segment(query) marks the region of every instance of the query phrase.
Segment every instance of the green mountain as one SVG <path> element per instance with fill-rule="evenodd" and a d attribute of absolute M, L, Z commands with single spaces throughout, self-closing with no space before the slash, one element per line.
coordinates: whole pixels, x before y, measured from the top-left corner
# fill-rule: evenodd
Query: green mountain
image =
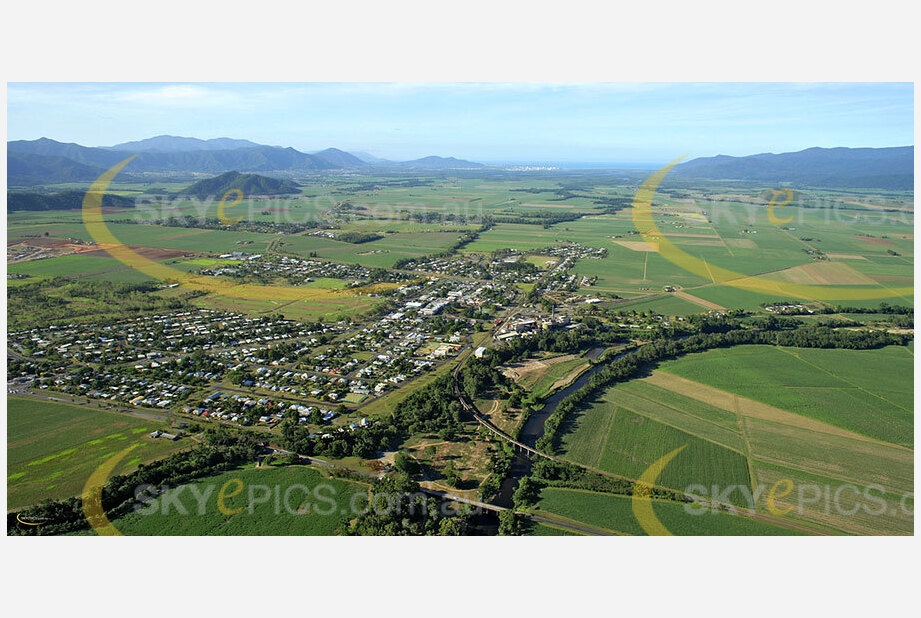
<path fill-rule="evenodd" d="M 82 164 L 62 156 L 47 156 L 13 152 L 9 152 L 7 165 L 8 171 L 8 185 L 15 186 L 26 186 L 40 184 L 94 180 L 103 173 L 104 168 Z"/>
<path fill-rule="evenodd" d="M 82 191 L 71 190 L 52 194 L 43 194 L 28 192 L 8 192 L 8 211 L 32 211 L 80 209 L 86 192 Z M 133 198 L 109 194 L 104 194 L 102 203 L 103 207 L 122 208 L 134 208 L 135 202 Z"/>
<path fill-rule="evenodd" d="M 8 157 L 15 162 L 17 184 L 37 184 L 96 178 L 102 172 L 134 154 L 133 159 L 125 170 L 125 174 L 146 173 L 205 173 L 218 174 L 233 170 L 249 172 L 274 172 L 278 171 L 305 172 L 376 167 L 415 170 L 441 170 L 483 168 L 482 164 L 449 157 L 432 156 L 405 162 L 378 160 L 369 163 L 350 153 L 334 148 L 308 154 L 292 148 L 258 145 L 251 142 L 221 138 L 210 140 L 169 136 L 159 136 L 145 140 L 126 143 L 106 148 L 88 147 L 73 143 L 63 143 L 47 138 L 7 142 Z"/>
<path fill-rule="evenodd" d="M 314 158 L 319 159 L 333 166 L 343 168 L 360 168 L 367 167 L 367 163 L 360 158 L 352 154 L 336 148 L 329 148 L 311 154 Z"/>
<path fill-rule="evenodd" d="M 777 154 L 767 153 L 742 157 L 720 156 L 695 159 L 675 167 L 672 174 L 676 176 L 722 180 L 738 180 L 771 183 L 789 183 L 796 186 L 817 186 L 821 187 L 907 189 L 913 188 L 913 146 L 887 148 L 812 148 L 798 152 Z"/>
<path fill-rule="evenodd" d="M 181 194 L 204 199 L 212 196 L 219 199 L 231 190 L 240 190 L 244 196 L 263 195 L 275 195 L 299 193 L 298 185 L 288 180 L 283 180 L 255 174 L 244 174 L 234 171 L 230 171 L 215 177 L 202 180 L 195 183 L 180 192 Z"/>
<path fill-rule="evenodd" d="M 150 138 L 118 144 L 108 149 L 132 152 L 180 152 L 226 150 L 258 147 L 262 145 L 244 139 L 216 138 L 205 140 L 196 138 L 166 135 L 161 135 Z"/>
<path fill-rule="evenodd" d="M 139 152 L 126 169 L 127 172 L 195 172 L 220 173 L 232 170 L 244 170 L 253 172 L 286 170 L 297 171 L 336 169 L 340 167 L 321 158 L 306 154 L 291 148 L 263 146 L 223 150 L 203 150 L 164 152 L 156 151 Z M 122 161 L 132 153 L 127 150 L 86 147 L 76 144 L 67 144 L 44 138 L 31 141 L 12 141 L 7 144 L 8 154 L 21 153 L 44 157 L 63 157 L 79 164 L 106 169 Z M 54 165 L 47 158 L 44 163 L 47 167 Z M 33 157 L 34 162 L 42 161 Z"/>
<path fill-rule="evenodd" d="M 452 157 L 428 156 L 419 159 L 396 163 L 395 166 L 418 169 L 462 169 L 481 168 L 486 167 L 482 164 Z"/>

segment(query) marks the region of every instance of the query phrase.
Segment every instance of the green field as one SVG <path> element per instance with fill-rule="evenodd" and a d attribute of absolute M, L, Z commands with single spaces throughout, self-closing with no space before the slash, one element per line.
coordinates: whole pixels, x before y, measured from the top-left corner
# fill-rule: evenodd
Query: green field
<path fill-rule="evenodd" d="M 494 169 L 478 173 L 313 174 L 299 178 L 302 194 L 282 200 L 254 199 L 225 213 L 260 223 L 259 232 L 136 224 L 124 221 L 168 216 L 217 217 L 217 207 L 186 200 L 103 213 L 116 239 L 176 269 L 192 272 L 237 261 L 213 259 L 218 252 L 307 257 L 388 269 L 401 260 L 443 253 L 494 216 L 491 227 L 460 249 L 460 256 L 513 249 L 544 270 L 549 259 L 532 251 L 574 242 L 608 251 L 603 259 L 578 259 L 567 274 L 593 278 L 591 286 L 551 276 L 538 283 L 516 283 L 524 292 L 551 282 L 556 313 L 579 317 L 590 295 L 604 300 L 592 310 L 606 325 L 620 321 L 612 310 L 682 316 L 742 307 L 763 315 L 762 304 L 791 298 L 736 288 L 703 272 L 692 272 L 657 251 L 664 240 L 704 263 L 776 282 L 888 293 L 889 304 L 913 305 L 913 295 L 903 290 L 913 285 L 913 214 L 875 208 L 912 208 L 912 193 L 815 189 L 810 195 L 845 206 L 841 209 L 783 207 L 795 220 L 783 227 L 770 221 L 758 187 L 714 182 L 699 186 L 675 179 L 652 201 L 653 216 L 662 235 L 643 239 L 636 231 L 630 204 L 641 174 L 518 174 Z M 795 509 L 781 519 L 810 529 L 835 534 L 912 534 L 914 518 L 902 509 L 913 486 L 913 346 L 860 351 L 739 346 L 689 355 L 659 364 L 637 379 L 608 388 L 565 420 L 556 439 L 562 458 L 595 470 L 635 479 L 666 454 L 684 448 L 658 477 L 657 484 L 682 492 L 691 485 L 763 490 L 788 482 L 795 487 L 857 488 L 844 502 L 860 508 L 861 494 L 880 488 L 885 514 L 827 512 L 821 501 L 802 506 L 791 492 L 778 503 Z M 373 324 L 362 315 L 389 299 L 373 294 L 385 288 L 346 289 L 347 281 L 324 278 L 299 286 L 297 296 L 273 289 L 238 299 L 228 293 L 189 295 L 185 288 L 151 290 L 137 306 L 119 303 L 130 294 L 112 294 L 103 302 L 98 281 L 137 282 L 149 277 L 100 251 L 10 264 L 8 271 L 31 276 L 9 286 L 36 285 L 10 294 L 12 329 L 40 327 L 50 323 L 84 322 L 173 310 L 177 298 L 200 307 L 304 321 L 354 319 L 362 328 Z M 8 448 L 8 509 L 79 494 L 87 477 L 102 461 L 131 444 L 140 445 L 116 473 L 190 445 L 146 438 L 163 423 L 82 407 L 9 397 Z M 212 494 L 205 514 L 196 517 L 127 515 L 116 523 L 128 534 L 333 534 L 345 515 L 279 515 L 270 501 L 236 515 L 220 514 Z M 537 512 L 624 534 L 643 534 L 626 497 L 549 487 L 543 491 Z M 43 247 L 58 239 L 92 240 L 78 210 L 8 213 L 8 244 L 26 240 Z M 788 534 L 794 531 L 757 519 L 726 515 L 690 516 L 679 503 L 655 502 L 655 512 L 675 534 Z M 364 486 L 326 478 L 314 468 L 244 469 L 192 483 L 199 490 L 239 478 L 245 487 L 329 483 L 341 497 L 364 496 Z M 386 417 L 406 396 L 454 369 L 451 361 L 368 402 L 362 395 L 348 395 L 355 416 Z M 517 376 L 516 384 L 541 398 L 588 361 L 569 358 Z M 173 196 L 187 184 L 170 181 L 114 183 L 111 192 L 131 196 L 165 189 Z M 474 337 L 473 349 L 492 342 L 491 321 L 509 315 L 496 309 Z M 355 244 L 324 237 L 324 233 L 379 233 L 377 240 Z M 551 525 L 534 524 L 529 533 L 539 536 L 571 533 Z M 771 514 L 765 493 L 753 505 L 759 517 Z M 877 306 L 881 299 L 841 301 L 848 306 Z M 526 303 L 514 310 L 525 315 L 542 309 Z M 486 410 L 502 396 L 477 397 Z M 886 316 L 853 314 L 852 320 L 867 322 Z M 734 491 L 727 500 L 746 507 L 745 497 Z M 366 361 L 378 353 L 364 351 L 353 356 Z M 871 226 L 857 217 L 880 214 Z M 55 187 L 87 188 L 86 182 Z M 807 323 L 830 316 L 806 316 Z M 56 275 L 76 280 L 59 284 Z"/>
<path fill-rule="evenodd" d="M 605 531 L 631 535 L 647 535 L 634 515 L 631 497 L 578 490 L 548 487 L 543 490 L 535 512 L 548 517 L 557 516 L 569 521 L 580 522 Z M 748 535 L 767 536 L 800 534 L 797 530 L 746 517 L 708 511 L 697 514 L 688 512 L 682 504 L 653 500 L 653 510 L 660 522 L 674 535 Z"/>
<path fill-rule="evenodd" d="M 587 466 L 630 478 L 637 478 L 658 459 L 681 447 L 686 447 L 663 472 L 657 482 L 663 486 L 679 490 L 695 484 L 728 486 L 732 485 L 749 486 L 751 482 L 746 458 L 742 453 L 634 412 L 620 404 L 606 401 L 595 405 L 575 419 L 576 430 L 564 436 L 563 447 L 566 458 Z"/>
<path fill-rule="evenodd" d="M 914 521 L 901 505 L 913 488 L 912 414 L 912 359 L 908 349 L 894 346 L 878 350 L 858 351 L 740 346 L 689 355 L 664 363 L 649 376 L 610 387 L 592 405 L 579 411 L 564 423 L 560 444 L 564 457 L 578 463 L 635 479 L 652 460 L 683 444 L 688 445 L 661 473 L 657 483 L 680 490 L 690 484 L 730 486 L 746 478 L 763 492 L 754 505 L 734 489 L 730 501 L 768 514 L 767 490 L 779 483 L 792 486 L 791 495 L 776 503 L 792 510 L 784 520 L 833 533 L 870 534 L 910 534 Z M 843 496 L 829 507 L 808 499 L 816 491 Z M 885 503 L 884 512 L 868 513 L 874 503 Z"/>
<path fill-rule="evenodd" d="M 307 466 L 287 466 L 283 467 L 254 468 L 231 471 L 171 489 L 159 502 L 115 520 L 112 524 L 126 536 L 322 536 L 335 534 L 338 527 L 367 505 L 367 487 L 361 484 L 328 477 Z M 201 502 L 195 496 L 203 496 Z"/>
<path fill-rule="evenodd" d="M 684 316 L 700 312 L 703 308 L 699 305 L 670 294 L 662 294 L 651 298 L 646 298 L 639 300 L 625 302 L 614 305 L 614 309 L 626 312 L 633 311 L 640 313 L 651 311 L 654 313 L 669 316 Z M 589 292 L 594 288 L 589 288 L 585 291 Z"/>
<path fill-rule="evenodd" d="M 834 350 L 779 348 L 762 346 L 737 346 L 688 355 L 661 365 L 662 370 L 674 374 L 868 436 L 896 444 L 911 446 L 913 442 L 913 354 L 904 347 L 892 346 L 878 350 Z"/>
<path fill-rule="evenodd" d="M 8 268 L 9 272 L 25 274 L 41 278 L 48 278 L 56 276 L 81 276 L 91 274 L 112 272 L 112 271 L 129 269 L 129 267 L 109 257 L 77 255 L 68 255 L 57 257 L 12 264 Z"/>
<path fill-rule="evenodd" d="M 147 437 L 147 432 L 165 428 L 165 423 L 92 408 L 8 396 L 7 437 L 8 446 L 7 509 L 14 509 L 38 503 L 46 499 L 68 498 L 80 494 L 86 481 L 95 469 L 107 459 L 131 445 L 137 445 L 128 458 L 116 468 L 114 473 L 119 474 L 132 470 L 140 463 L 156 459 L 190 445 L 188 439 L 175 442 Z"/>
<path fill-rule="evenodd" d="M 433 231 L 431 232 L 403 232 L 388 234 L 377 240 L 357 244 L 342 242 L 319 236 L 306 235 L 286 236 L 280 246 L 280 250 L 303 257 L 315 252 L 319 257 L 339 262 L 354 263 L 364 266 L 390 268 L 400 259 L 421 257 L 429 254 L 442 252 L 458 241 L 461 232 L 449 232 Z"/>
<path fill-rule="evenodd" d="M 304 286 L 304 300 L 276 300 L 269 298 L 235 298 L 217 294 L 211 294 L 195 299 L 194 304 L 211 309 L 254 314 L 282 314 L 287 319 L 303 321 L 314 321 L 318 319 L 336 321 L 366 310 L 375 305 L 380 300 L 369 296 L 358 295 L 344 290 L 337 293 L 334 289 L 324 294 L 322 289 Z"/>

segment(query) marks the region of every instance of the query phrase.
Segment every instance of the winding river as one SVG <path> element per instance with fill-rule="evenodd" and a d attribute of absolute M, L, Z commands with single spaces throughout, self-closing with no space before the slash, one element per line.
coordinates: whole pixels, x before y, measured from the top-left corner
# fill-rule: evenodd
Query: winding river
<path fill-rule="evenodd" d="M 545 400 L 543 407 L 538 412 L 532 412 L 522 429 L 519 438 L 520 442 L 533 448 L 537 440 L 543 435 L 546 421 L 555 410 L 561 401 L 574 391 L 587 384 L 591 377 L 604 367 L 606 363 L 600 363 L 590 367 L 569 385 L 558 390 Z M 513 461 L 509 474 L 502 483 L 499 493 L 492 502 L 495 505 L 509 508 L 513 506 L 512 496 L 521 478 L 530 474 L 531 468 L 531 461 L 524 456 L 516 455 Z M 583 357 L 587 359 L 596 359 L 604 352 L 605 347 L 597 347 L 590 350 Z"/>

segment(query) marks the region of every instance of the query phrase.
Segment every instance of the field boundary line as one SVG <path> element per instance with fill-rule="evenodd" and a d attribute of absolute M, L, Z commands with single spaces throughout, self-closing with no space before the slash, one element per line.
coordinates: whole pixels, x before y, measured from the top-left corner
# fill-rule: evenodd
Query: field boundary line
<path fill-rule="evenodd" d="M 603 442 L 599 451 L 598 450 L 597 459 L 590 464 L 594 467 L 600 468 L 603 454 L 607 448 L 608 442 L 612 434 L 616 415 L 619 407 L 615 403 L 613 412 L 610 414 L 608 422 L 605 425 L 605 433 Z"/>
<path fill-rule="evenodd" d="M 623 404 L 613 404 L 628 411 L 653 421 L 657 422 L 716 445 L 738 453 L 744 456 L 746 454 L 735 448 L 717 441 L 713 439 L 702 436 L 694 432 L 677 426 L 669 422 L 655 418 L 646 413 L 639 412 Z M 649 402 L 663 406 L 681 413 L 686 413 L 681 410 L 660 402 L 632 393 L 630 394 Z M 687 413 L 688 415 L 727 431 L 731 431 L 731 429 L 716 424 L 691 414 Z"/>
<path fill-rule="evenodd" d="M 595 531 L 595 535 L 614 536 L 635 536 L 623 532 L 587 523 L 560 515 L 552 512 L 541 509 L 540 514 L 532 513 L 527 514 L 530 518 L 537 521 L 545 520 L 552 524 L 557 521 L 557 525 L 567 525 L 585 528 L 587 532 Z"/>
<path fill-rule="evenodd" d="M 741 409 L 739 405 L 739 398 L 736 394 L 733 398 L 734 406 L 736 409 L 737 418 L 741 437 L 746 450 L 745 454 L 748 465 L 751 487 L 753 494 L 756 490 L 756 473 L 753 462 L 753 453 L 749 437 L 747 433 L 745 421 L 741 413 Z"/>
<path fill-rule="evenodd" d="M 729 450 L 745 457 L 745 453 L 733 447 L 728 446 L 711 439 L 698 434 L 676 426 L 671 423 L 654 418 L 648 414 L 642 413 L 625 406 L 621 406 L 623 409 L 654 422 L 661 424 L 714 445 Z"/>
<path fill-rule="evenodd" d="M 834 374 L 815 364 L 804 359 L 794 352 L 790 351 L 778 346 L 778 349 L 792 356 L 798 360 L 823 372 L 853 387 L 890 404 L 904 411 L 914 414 L 914 411 L 889 400 L 878 394 L 870 391 L 840 376 Z"/>

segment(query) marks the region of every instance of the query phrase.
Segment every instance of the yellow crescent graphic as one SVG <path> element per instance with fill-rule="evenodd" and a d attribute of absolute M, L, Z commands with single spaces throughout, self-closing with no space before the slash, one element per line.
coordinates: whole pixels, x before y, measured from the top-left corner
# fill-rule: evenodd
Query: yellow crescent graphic
<path fill-rule="evenodd" d="M 232 208 L 242 202 L 243 198 L 243 192 L 239 189 L 229 189 L 222 198 L 219 204 L 217 212 L 219 220 L 225 225 L 232 225 L 243 219 L 242 215 L 234 219 L 227 218 L 225 214 L 225 208 Z M 228 205 L 224 203 L 230 194 L 235 194 L 234 202 Z"/>
<path fill-rule="evenodd" d="M 654 247 L 658 245 L 658 254 L 689 272 L 718 284 L 723 284 L 780 298 L 794 297 L 818 300 L 867 300 L 913 295 L 913 287 L 888 288 L 879 283 L 880 288 L 852 288 L 796 284 L 764 279 L 758 276 L 747 275 L 714 265 L 685 252 L 672 243 L 658 228 L 653 219 L 651 203 L 658 186 L 670 170 L 685 157 L 680 157 L 655 172 L 640 186 L 635 195 L 632 210 L 632 217 L 637 230 L 645 241 Z"/>
<path fill-rule="evenodd" d="M 793 217 L 792 215 L 784 219 L 778 218 L 774 213 L 774 208 L 788 205 L 793 199 L 793 191 L 789 189 L 775 190 L 774 192 L 767 209 L 767 215 L 770 222 L 775 225 L 784 225 L 792 221 Z M 775 200 L 782 194 L 786 196 L 783 203 L 775 206 Z"/>
<path fill-rule="evenodd" d="M 637 480 L 634 489 L 632 499 L 632 508 L 635 518 L 646 533 L 651 536 L 672 536 L 671 532 L 664 526 L 654 513 L 651 496 L 652 489 L 665 466 L 688 445 L 685 444 L 660 458 L 650 465 Z"/>
<path fill-rule="evenodd" d="M 200 276 L 174 268 L 145 257 L 119 241 L 109 229 L 103 217 L 102 204 L 104 194 L 114 177 L 137 155 L 133 155 L 104 172 L 91 186 L 84 198 L 82 205 L 82 217 L 84 225 L 93 239 L 113 257 L 123 263 L 157 280 L 176 283 L 186 288 L 200 292 L 221 294 L 226 297 L 238 299 L 270 299 L 284 301 L 293 301 L 309 299 L 315 293 L 308 289 L 248 284 L 237 284 L 215 277 Z M 225 207 L 223 198 L 220 207 Z M 226 207 L 233 207 L 236 203 Z"/>
<path fill-rule="evenodd" d="M 102 505 L 102 489 L 111 473 L 121 460 L 131 452 L 138 445 L 132 445 L 107 460 L 94 471 L 85 484 L 82 495 L 82 501 L 84 514 L 89 524 L 99 536 L 123 536 L 108 519 Z"/>
<path fill-rule="evenodd" d="M 29 525 L 34 526 L 41 525 L 45 522 L 27 522 L 22 520 L 20 516 L 21 514 L 17 513 L 16 518 L 17 522 L 24 525 Z"/>

